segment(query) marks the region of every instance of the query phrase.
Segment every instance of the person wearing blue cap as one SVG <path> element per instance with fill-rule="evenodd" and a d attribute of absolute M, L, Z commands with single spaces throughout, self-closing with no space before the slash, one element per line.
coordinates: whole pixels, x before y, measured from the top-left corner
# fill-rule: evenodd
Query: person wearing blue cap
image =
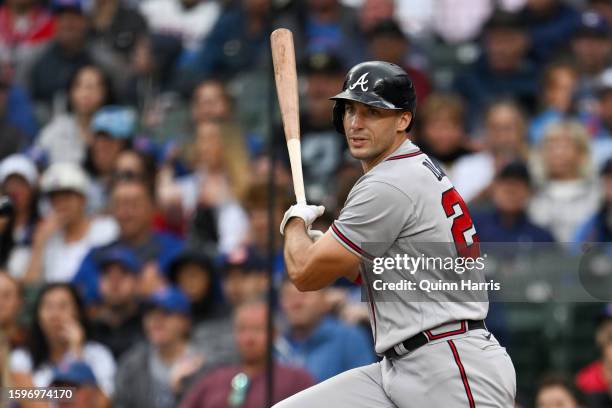
<path fill-rule="evenodd" d="M 139 275 L 142 265 L 134 253 L 124 245 L 117 244 L 111 246 L 103 251 L 98 262 L 100 269 L 99 290 L 102 300 L 94 308 L 95 312 L 92 321 L 92 338 L 107 346 L 117 360 L 131 347 L 144 339 L 141 322 L 142 318 L 142 311 L 138 301 L 138 283 Z"/>
<path fill-rule="evenodd" d="M 136 114 L 134 110 L 127 107 L 112 105 L 101 107 L 94 115 L 90 125 L 90 130 L 93 138 L 88 150 L 85 167 L 92 179 L 92 188 L 95 192 L 92 199 L 96 202 L 92 206 L 94 210 L 102 210 L 107 206 L 108 194 L 112 180 L 115 166 L 121 152 L 129 148 L 136 128 Z"/>
<path fill-rule="evenodd" d="M 69 399 L 58 401 L 57 408 L 103 408 L 108 407 L 109 401 L 99 389 L 97 381 L 93 372 L 89 365 L 83 361 L 73 360 L 61 364 L 54 369 L 51 386 L 65 388 L 73 388 L 72 397 Z"/>
<path fill-rule="evenodd" d="M 117 389 L 114 402 L 114 408 L 152 407 L 161 408 L 174 408 L 179 400 L 186 382 L 202 365 L 207 357 L 200 354 L 190 343 L 190 328 L 191 324 L 189 299 L 176 287 L 167 287 L 153 293 L 144 302 L 145 313 L 143 323 L 147 341 L 126 353 L 120 364 L 117 376 Z"/>

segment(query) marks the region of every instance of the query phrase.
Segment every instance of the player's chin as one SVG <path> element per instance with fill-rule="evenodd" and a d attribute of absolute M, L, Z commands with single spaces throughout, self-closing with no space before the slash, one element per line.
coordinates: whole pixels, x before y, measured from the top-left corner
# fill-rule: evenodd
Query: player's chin
<path fill-rule="evenodd" d="M 353 157 L 358 160 L 365 160 L 369 159 L 372 155 L 372 152 L 368 149 L 364 147 L 361 147 L 349 146 L 349 149 Z"/>

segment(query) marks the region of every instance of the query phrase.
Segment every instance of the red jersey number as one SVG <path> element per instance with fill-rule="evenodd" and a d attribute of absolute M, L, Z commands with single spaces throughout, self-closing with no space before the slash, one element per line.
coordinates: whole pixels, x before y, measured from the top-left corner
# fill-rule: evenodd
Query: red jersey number
<path fill-rule="evenodd" d="M 454 217 L 451 230 L 457 251 L 460 257 L 465 257 L 476 258 L 480 256 L 479 240 L 474 228 L 473 223 L 466 205 L 462 198 L 453 187 L 442 194 L 442 205 L 447 218 Z M 467 241 L 469 237 L 471 242 Z"/>

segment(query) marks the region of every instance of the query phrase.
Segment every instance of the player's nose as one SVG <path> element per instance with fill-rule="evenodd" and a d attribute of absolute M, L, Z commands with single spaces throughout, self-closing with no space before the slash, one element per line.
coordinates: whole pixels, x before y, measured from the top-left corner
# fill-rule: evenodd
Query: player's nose
<path fill-rule="evenodd" d="M 356 111 L 355 112 L 351 112 L 351 114 L 347 114 L 348 118 L 348 124 L 351 130 L 358 130 L 363 128 L 363 116 L 360 112 Z"/>

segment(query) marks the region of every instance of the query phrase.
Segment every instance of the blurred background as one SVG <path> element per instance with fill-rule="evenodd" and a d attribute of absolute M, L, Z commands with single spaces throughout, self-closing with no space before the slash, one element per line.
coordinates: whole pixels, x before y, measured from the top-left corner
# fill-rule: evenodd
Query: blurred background
<path fill-rule="evenodd" d="M 278 26 L 293 30 L 299 67 L 303 165 L 308 201 L 325 205 L 326 213 L 314 227 L 327 230 L 362 171 L 331 124 L 332 96 L 341 89 L 346 70 L 367 58 L 389 61 L 404 67 L 414 81 L 418 98 L 416 121 L 409 137 L 442 166 L 468 205 L 482 242 L 550 243 L 576 255 L 588 242 L 612 242 L 612 3 L 608 0 L 88 0 L 0 0 L 0 209 L 0 381 L 2 386 L 75 386 L 76 396 L 66 407 L 266 407 L 267 289 L 273 285 L 274 402 L 346 370 L 375 361 L 369 324 L 358 288 L 344 281 L 316 293 L 300 293 L 285 277 L 278 224 L 294 198 L 270 66 L 269 33 Z M 517 407 L 612 407 L 612 307 L 604 302 L 571 303 L 534 295 L 532 302 L 493 303 L 487 323 L 513 358 L 518 378 Z M 595 262 L 599 271 L 612 272 L 611 256 Z M 21 407 L 47 407 L 51 404 L 22 402 Z M 508 256 L 508 271 L 520 260 Z"/>

